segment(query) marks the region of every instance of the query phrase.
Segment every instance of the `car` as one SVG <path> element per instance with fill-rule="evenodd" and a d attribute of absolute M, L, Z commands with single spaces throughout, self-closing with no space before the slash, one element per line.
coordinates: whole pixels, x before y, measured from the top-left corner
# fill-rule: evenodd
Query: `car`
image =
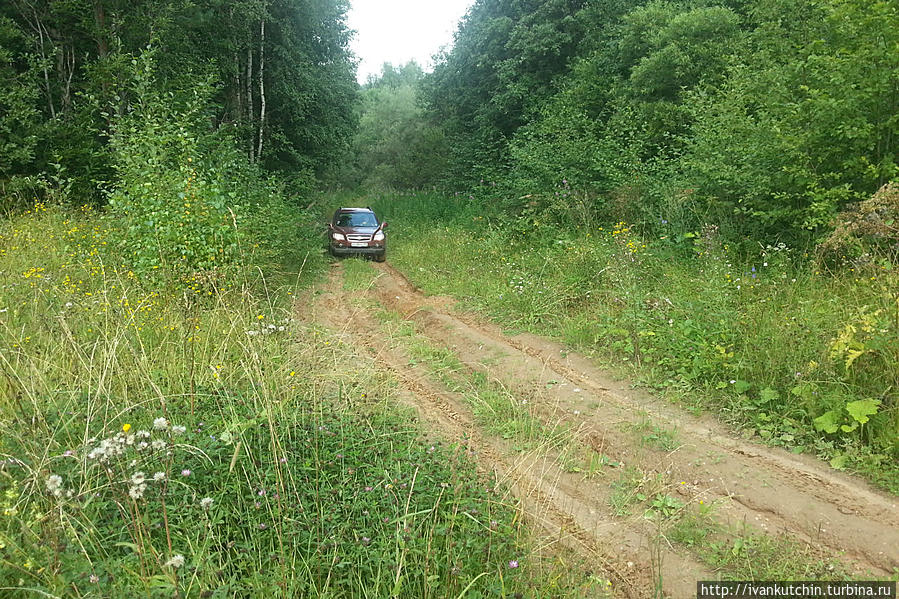
<path fill-rule="evenodd" d="M 329 251 L 332 256 L 363 255 L 371 256 L 378 262 L 386 261 L 386 239 L 385 230 L 387 226 L 387 222 L 380 222 L 371 208 L 341 208 L 337 209 L 328 225 L 328 243 Z"/>

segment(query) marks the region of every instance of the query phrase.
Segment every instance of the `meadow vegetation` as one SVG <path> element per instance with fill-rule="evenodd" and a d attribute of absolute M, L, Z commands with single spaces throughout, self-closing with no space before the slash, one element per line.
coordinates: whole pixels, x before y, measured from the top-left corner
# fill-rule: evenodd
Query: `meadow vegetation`
<path fill-rule="evenodd" d="M 822 456 L 836 468 L 857 470 L 894 492 L 899 491 L 897 472 L 899 414 L 895 396 L 899 383 L 899 284 L 894 270 L 879 265 L 829 272 L 811 251 L 783 244 L 761 245 L 753 252 L 733 248 L 711 227 L 691 235 L 647 232 L 623 222 L 566 228 L 536 212 L 512 220 L 477 197 L 461 194 L 446 196 L 424 193 L 384 193 L 364 198 L 392 225 L 391 261 L 427 292 L 454 295 L 468 308 L 479 310 L 512 331 L 530 331 L 556 337 L 694 410 L 708 409 L 766 443 Z"/>
<path fill-rule="evenodd" d="M 396 382 L 361 348 L 344 344 L 302 313 L 327 269 L 321 215 L 336 205 L 370 205 L 390 224 L 389 260 L 429 293 L 450 294 L 508 329 L 550 335 L 691 410 L 713 412 L 749 437 L 799 453 L 812 453 L 899 494 L 899 141 L 897 0 L 614 0 L 475 0 L 453 42 L 428 75 L 416 65 L 390 66 L 361 87 L 355 84 L 344 2 L 166 0 L 108 9 L 108 1 L 43 0 L 0 4 L 0 595 L 11 597 L 223 597 L 242 596 L 397 597 L 574 596 L 607 592 L 608 581 L 543 552 L 509 494 L 479 470 L 469 451 L 426 434 L 398 404 Z M 829 566 L 778 538 L 716 529 L 710 507 L 685 506 L 652 477 L 626 468 L 613 486 L 610 510 L 667 522 L 657 536 L 696 549 L 725 577 L 816 576 Z M 571 446 L 568 430 L 545 426 L 509 389 L 467 368 L 453 352 L 428 343 L 394 313 L 373 309 L 388 340 L 468 402 L 478 424 L 516 449 Z M 679 434 L 644 421 L 628 429 L 649 452 L 675 450 Z M 348 260 L 343 278 L 351 293 L 371 285 L 372 270 Z M 569 472 L 602 473 L 605 455 L 565 456 Z M 311 188 L 339 183 L 358 192 L 312 194 Z"/>
<path fill-rule="evenodd" d="M 427 434 L 395 402 L 395 382 L 357 348 L 337 342 L 327 331 L 304 318 L 301 296 L 327 269 L 317 214 L 296 207 L 281 184 L 236 150 L 229 132 L 209 127 L 212 86 L 201 83 L 179 93 L 164 93 L 152 48 L 133 57 L 125 84 L 140 100 L 118 116 L 109 144 L 116 178 L 108 183 L 108 206 L 78 205 L 69 188 L 50 185 L 23 211 L 21 197 L 12 203 L 0 227 L 0 591 L 4 597 L 264 597 L 422 597 L 513 596 L 535 588 L 540 593 L 577 593 L 580 582 L 560 581 L 558 566 L 533 551 L 533 539 L 519 509 L 463 448 Z"/>
<path fill-rule="evenodd" d="M 532 588 L 558 593 L 577 589 L 541 573 L 555 567 L 532 557 L 531 538 L 518 509 L 494 482 L 479 475 L 469 453 L 421 431 L 393 399 L 395 383 L 372 363 L 313 323 L 299 320 L 294 300 L 327 264 L 313 237 L 295 247 L 306 261 L 260 263 L 258 253 L 238 254 L 227 277 L 181 278 L 179 265 L 168 279 L 139 277 L 109 241 L 117 224 L 88 206 L 77 210 L 42 204 L 0 225 L 2 287 L 0 373 L 0 455 L 0 573 L 4 596 L 257 596 L 512 596 Z"/>

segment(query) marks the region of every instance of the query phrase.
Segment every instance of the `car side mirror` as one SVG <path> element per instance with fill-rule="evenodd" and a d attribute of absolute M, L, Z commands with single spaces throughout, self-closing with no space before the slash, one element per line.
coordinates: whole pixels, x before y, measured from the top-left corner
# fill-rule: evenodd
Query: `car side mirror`
<path fill-rule="evenodd" d="M 386 222 L 382 222 L 381 225 L 381 229 L 383 230 L 387 228 L 388 227 L 388 223 Z"/>

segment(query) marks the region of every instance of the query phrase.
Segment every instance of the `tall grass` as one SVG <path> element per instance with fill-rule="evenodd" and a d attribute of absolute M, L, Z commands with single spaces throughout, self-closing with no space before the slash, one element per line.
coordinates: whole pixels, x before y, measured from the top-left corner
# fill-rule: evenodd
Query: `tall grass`
<path fill-rule="evenodd" d="M 478 476 L 466 452 L 422 435 L 392 403 L 393 383 L 371 363 L 332 339 L 326 331 L 297 319 L 295 299 L 309 275 L 268 278 L 248 269 L 217 289 L 203 279 L 177 291 L 147 288 L 106 249 L 107 224 L 89 210 L 74 212 L 42 207 L 0 224 L 0 563 L 0 593 L 5 597 L 60 596 L 106 596 L 231 597 L 235 596 L 402 597 L 512 596 L 534 585 L 557 585 L 540 578 L 540 564 L 531 559 L 520 515 L 493 483 Z M 309 253 L 307 269 L 322 269 L 323 257 Z"/>
<path fill-rule="evenodd" d="M 760 246 L 753 255 L 738 254 L 710 227 L 694 236 L 663 232 L 649 235 L 623 222 L 563 228 L 530 212 L 517 219 L 500 217 L 487 202 L 466 195 L 384 194 L 364 200 L 391 222 L 389 259 L 428 292 L 454 295 L 511 329 L 552 335 L 658 389 L 669 391 L 689 407 L 714 409 L 725 419 L 756 433 L 764 441 L 799 451 L 817 452 L 837 467 L 858 469 L 887 488 L 899 493 L 899 280 L 894 270 L 819 272 L 803 251 L 782 246 Z"/>

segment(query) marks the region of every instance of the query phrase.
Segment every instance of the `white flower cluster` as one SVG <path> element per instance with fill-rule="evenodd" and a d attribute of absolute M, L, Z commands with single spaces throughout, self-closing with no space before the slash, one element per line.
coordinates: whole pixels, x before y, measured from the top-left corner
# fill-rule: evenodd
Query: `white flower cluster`
<path fill-rule="evenodd" d="M 133 474 L 130 480 L 129 496 L 136 500 L 142 498 L 147 487 L 145 474 L 139 470 Z"/>
<path fill-rule="evenodd" d="M 50 494 L 57 498 L 67 497 L 68 498 L 73 496 L 73 490 L 64 490 L 63 485 L 63 480 L 61 476 L 52 473 L 45 482 L 46 488 Z"/>
<path fill-rule="evenodd" d="M 177 569 L 184 565 L 185 561 L 184 556 L 180 554 L 176 554 L 171 557 L 164 565 Z"/>
<path fill-rule="evenodd" d="M 202 499 L 199 502 L 202 509 L 207 510 L 212 506 L 214 500 L 210 497 L 206 497 Z"/>
<path fill-rule="evenodd" d="M 110 463 L 122 459 L 129 468 L 135 468 L 139 462 L 139 455 L 167 451 L 169 456 L 173 447 L 172 437 L 186 433 L 187 427 L 180 425 L 171 425 L 165 417 L 158 417 L 153 422 L 153 429 L 161 434 L 163 438 L 153 438 L 154 434 L 146 430 L 139 430 L 133 433 L 128 432 L 131 428 L 129 424 L 124 425 L 123 430 L 110 437 L 98 441 L 95 437 L 87 441 L 87 447 L 92 447 L 86 455 L 87 459 L 104 465 L 108 468 Z M 157 471 L 150 478 L 142 471 L 135 471 L 125 482 L 130 497 L 135 500 L 143 498 L 150 482 L 163 482 L 168 478 L 165 472 Z M 57 474 L 50 474 L 45 482 L 46 490 L 56 498 L 73 496 L 73 490 L 63 490 L 63 478 Z M 67 451 L 64 455 L 69 456 L 75 452 Z"/>
<path fill-rule="evenodd" d="M 260 323 L 258 328 L 247 330 L 246 333 L 248 336 L 269 335 L 287 331 L 291 322 L 291 319 L 285 319 L 279 324 L 270 323 L 266 324 Z"/>
<path fill-rule="evenodd" d="M 88 460 L 94 460 L 104 464 L 123 456 L 130 447 L 141 453 L 148 451 L 157 452 L 163 451 L 169 447 L 169 442 L 165 439 L 152 439 L 152 433 L 145 430 L 140 430 L 134 433 L 128 433 L 120 432 L 113 436 L 102 440 L 87 453 Z M 164 432 L 171 428 L 171 433 L 175 435 L 185 434 L 187 428 L 181 425 L 170 426 L 166 418 L 160 417 L 154 420 L 153 427 L 156 431 Z M 97 439 L 92 439 L 89 443 L 94 443 Z"/>
<path fill-rule="evenodd" d="M 63 481 L 60 475 L 53 474 L 49 476 L 46 482 L 46 487 L 49 492 L 55 497 L 61 497 L 63 493 L 62 486 Z"/>

